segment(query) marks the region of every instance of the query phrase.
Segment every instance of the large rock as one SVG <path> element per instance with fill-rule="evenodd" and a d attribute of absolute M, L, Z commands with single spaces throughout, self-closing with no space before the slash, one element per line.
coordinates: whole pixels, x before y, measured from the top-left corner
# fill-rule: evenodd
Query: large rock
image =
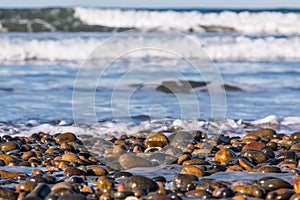
<path fill-rule="evenodd" d="M 144 158 L 137 156 L 129 154 L 124 154 L 120 156 L 119 161 L 120 165 L 125 169 L 129 169 L 137 167 L 152 167 L 154 166 L 152 162 Z"/>

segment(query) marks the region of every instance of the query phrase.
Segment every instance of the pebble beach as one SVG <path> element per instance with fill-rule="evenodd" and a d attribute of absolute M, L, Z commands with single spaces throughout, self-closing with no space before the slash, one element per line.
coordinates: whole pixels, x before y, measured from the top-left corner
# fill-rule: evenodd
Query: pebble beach
<path fill-rule="evenodd" d="M 0 141 L 0 200 L 171 200 L 208 199 L 243 200 L 300 200 L 300 67 L 300 9 L 296 8 L 185 8 L 102 8 L 99 0 L 99 6 L 89 7 L 81 6 L 29 7 L 7 8 L 0 7 Z"/>
<path fill-rule="evenodd" d="M 111 135 L 104 138 L 99 138 L 88 135 L 77 135 L 71 132 L 52 134 L 38 132 L 26 137 L 9 135 L 1 136 L 0 171 L 1 178 L 0 199 L 42 199 L 53 200 L 86 199 L 95 200 L 124 199 L 128 200 L 141 199 L 165 200 L 178 199 L 260 199 L 290 199 L 295 200 L 300 198 L 299 154 L 300 148 L 300 132 L 295 132 L 289 135 L 281 133 L 269 128 L 261 128 L 239 136 L 232 136 L 228 134 L 217 134 L 211 137 L 200 131 L 172 130 L 148 133 L 137 133 L 133 135 L 124 134 L 117 137 Z"/>

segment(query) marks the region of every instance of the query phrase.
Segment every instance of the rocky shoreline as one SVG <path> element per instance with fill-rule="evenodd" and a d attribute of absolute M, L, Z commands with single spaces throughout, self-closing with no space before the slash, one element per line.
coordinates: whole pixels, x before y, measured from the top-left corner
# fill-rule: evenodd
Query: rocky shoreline
<path fill-rule="evenodd" d="M 43 132 L 35 133 L 27 137 L 5 135 L 1 136 L 0 153 L 0 199 L 41 199 L 54 200 L 85 199 L 94 200 L 125 199 L 129 200 L 140 199 L 168 200 L 175 199 L 220 199 L 224 198 L 237 200 L 253 198 L 262 199 L 300 199 L 299 155 L 300 149 L 300 132 L 296 132 L 290 135 L 282 134 L 272 129 L 260 129 L 241 136 L 232 136 L 228 134 L 220 134 L 209 137 L 200 131 L 153 132 L 149 134 L 139 133 L 133 135 L 109 136 L 104 139 L 86 135 L 79 136 L 74 133 L 68 132 L 51 135 Z"/>

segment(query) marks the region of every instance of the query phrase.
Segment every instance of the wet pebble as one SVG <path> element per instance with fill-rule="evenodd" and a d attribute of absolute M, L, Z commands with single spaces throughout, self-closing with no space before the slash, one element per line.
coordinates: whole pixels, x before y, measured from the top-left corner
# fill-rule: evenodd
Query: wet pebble
<path fill-rule="evenodd" d="M 119 161 L 120 165 L 125 169 L 129 169 L 137 167 L 150 167 L 154 166 L 152 162 L 144 158 L 130 154 L 124 154 L 120 156 Z"/>
<path fill-rule="evenodd" d="M 236 185 L 238 186 L 233 186 L 232 189 L 233 192 L 238 193 L 244 194 L 258 198 L 264 198 L 265 194 L 265 191 L 261 188 L 255 185 Z"/>
<path fill-rule="evenodd" d="M 153 191 L 157 190 L 159 188 L 157 183 L 153 180 L 149 178 L 142 176 L 130 176 L 132 177 L 128 177 L 125 183 L 125 188 L 128 190 L 133 190 L 137 189 Z"/>
<path fill-rule="evenodd" d="M 205 174 L 204 173 L 202 169 L 196 166 L 190 165 L 189 166 L 185 166 L 184 169 L 183 167 L 180 173 L 183 174 L 191 174 L 196 176 L 201 177 Z"/>
<path fill-rule="evenodd" d="M 79 175 L 83 175 L 84 174 L 83 171 L 74 167 L 67 167 L 64 172 L 64 176 L 70 176 Z"/>
<path fill-rule="evenodd" d="M 215 161 L 219 162 L 223 165 L 226 165 L 226 161 L 231 158 L 235 156 L 234 152 L 229 149 L 222 149 L 218 151 L 215 155 Z"/>
<path fill-rule="evenodd" d="M 197 184 L 199 180 L 198 180 L 197 176 L 190 174 L 178 174 L 173 177 L 173 182 L 174 186 L 183 190 L 184 191 L 191 190 L 195 189 Z"/>
<path fill-rule="evenodd" d="M 58 144 L 62 144 L 64 142 L 71 142 L 76 140 L 76 138 L 75 134 L 70 132 L 67 132 L 59 135 L 55 138 L 55 142 Z"/>

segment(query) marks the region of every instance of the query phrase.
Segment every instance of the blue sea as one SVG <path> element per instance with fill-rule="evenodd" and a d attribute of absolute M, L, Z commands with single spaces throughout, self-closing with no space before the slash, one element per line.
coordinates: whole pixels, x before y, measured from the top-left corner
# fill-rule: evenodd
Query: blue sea
<path fill-rule="evenodd" d="M 203 9 L 135 9 L 100 8 L 72 7 L 74 8 L 0 9 L 0 133 L 23 133 L 43 130 L 53 132 L 72 130 L 86 133 L 86 127 L 92 128 L 94 134 L 148 131 L 178 127 L 186 129 L 205 129 L 209 125 L 216 129 L 235 130 L 249 126 L 270 126 L 290 132 L 296 131 L 300 126 L 300 10 L 284 9 L 263 10 Z"/>

